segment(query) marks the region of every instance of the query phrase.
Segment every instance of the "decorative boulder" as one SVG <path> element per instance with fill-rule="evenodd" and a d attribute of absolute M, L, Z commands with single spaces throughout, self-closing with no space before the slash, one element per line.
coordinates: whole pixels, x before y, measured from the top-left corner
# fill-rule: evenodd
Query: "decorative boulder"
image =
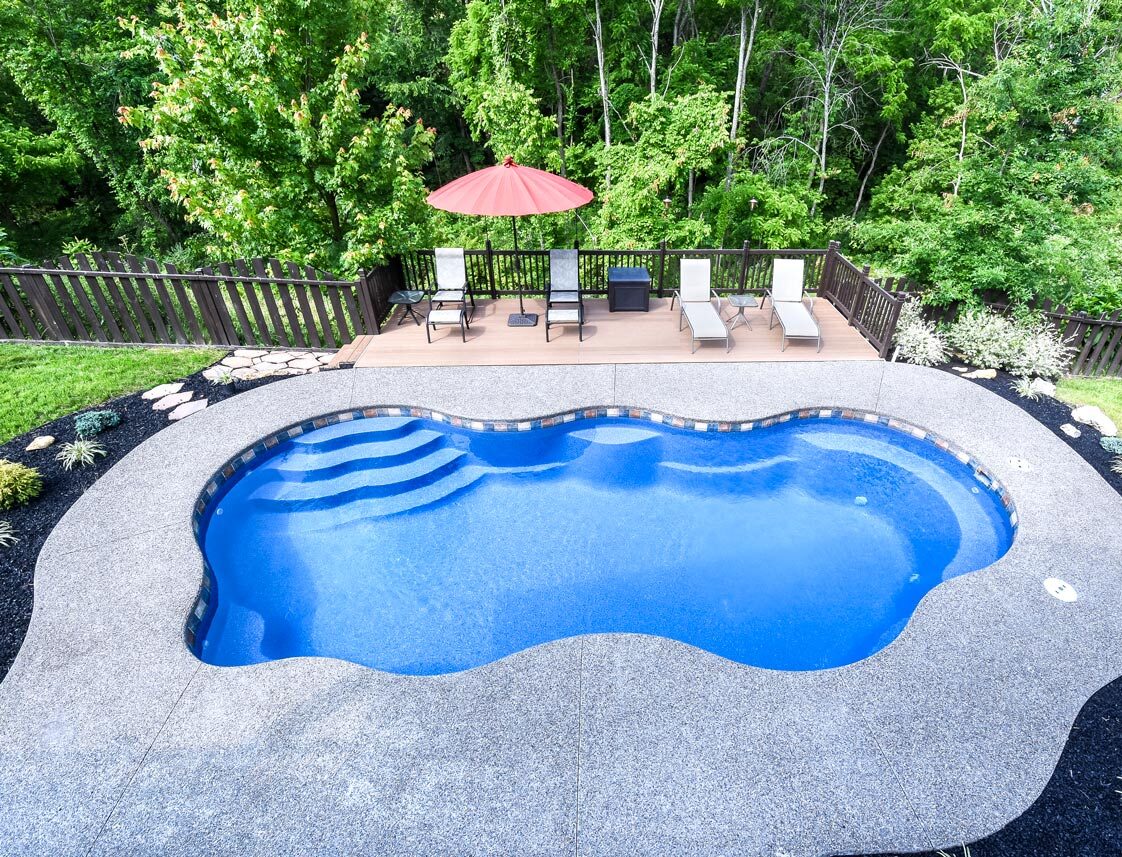
<path fill-rule="evenodd" d="M 1080 438 L 1081 434 L 1080 430 L 1068 423 L 1066 423 L 1060 426 L 1061 432 L 1072 439 Z"/>
<path fill-rule="evenodd" d="M 1117 425 L 1097 406 L 1084 405 L 1073 409 L 1071 416 L 1074 421 L 1082 424 L 1091 426 L 1103 435 L 1112 437 L 1118 434 Z"/>
<path fill-rule="evenodd" d="M 966 373 L 962 377 L 970 379 L 992 379 L 996 377 L 997 371 L 992 368 L 985 368 L 983 369 L 979 369 Z"/>
<path fill-rule="evenodd" d="M 1030 384 L 1030 389 L 1037 394 L 1051 397 L 1055 395 L 1056 388 L 1055 384 L 1042 378 L 1034 378 Z"/>
<path fill-rule="evenodd" d="M 43 435 L 34 438 L 25 449 L 25 451 L 36 451 L 48 448 L 55 442 L 55 436 Z"/>

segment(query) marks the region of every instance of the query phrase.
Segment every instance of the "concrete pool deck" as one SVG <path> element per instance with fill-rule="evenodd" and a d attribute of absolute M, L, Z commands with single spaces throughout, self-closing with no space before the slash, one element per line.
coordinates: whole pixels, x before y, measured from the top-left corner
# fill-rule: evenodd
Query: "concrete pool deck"
<path fill-rule="evenodd" d="M 111 469 L 69 510 L 45 544 L 36 569 L 35 610 L 26 640 L 0 691 L 0 854 L 392 853 L 813 855 L 954 845 L 990 833 L 1027 808 L 1050 776 L 1077 711 L 1097 688 L 1122 673 L 1122 500 L 1082 459 L 1020 409 L 971 383 L 938 371 L 872 361 L 843 363 L 414 368 L 337 371 L 282 381 L 233 397 L 153 436 Z M 321 414 L 379 404 L 423 406 L 475 418 L 526 418 L 589 405 L 631 405 L 712 420 L 750 419 L 807 406 L 848 407 L 889 413 L 935 432 L 974 454 L 1006 485 L 1017 505 L 1021 530 L 1008 554 L 987 570 L 953 579 L 930 591 L 897 641 L 864 661 L 827 672 L 782 673 L 745 666 L 670 640 L 636 635 L 592 635 L 549 643 L 460 674 L 402 677 L 328 659 L 300 658 L 236 669 L 200 663 L 183 644 L 184 624 L 201 582 L 201 560 L 190 525 L 192 507 L 205 481 L 229 459 L 264 435 Z M 1040 582 L 1051 575 L 1070 581 L 1081 597 L 1066 604 L 1047 595 Z"/>

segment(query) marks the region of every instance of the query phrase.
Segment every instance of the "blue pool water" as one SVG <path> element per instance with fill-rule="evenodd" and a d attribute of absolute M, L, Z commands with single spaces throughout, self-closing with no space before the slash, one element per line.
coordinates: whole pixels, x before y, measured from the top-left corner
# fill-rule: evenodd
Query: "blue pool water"
<path fill-rule="evenodd" d="M 598 417 L 524 432 L 475 431 L 415 417 L 372 417 L 328 426 L 281 443 L 230 478 L 205 514 L 201 539 L 213 578 L 210 613 L 196 650 L 210 664 L 240 665 L 299 655 L 330 656 L 397 673 L 429 676 L 472 668 L 541 643 L 586 633 L 627 632 L 664 636 L 746 664 L 788 670 L 828 668 L 854 662 L 884 647 L 898 635 L 924 594 L 948 578 L 987 566 L 1007 551 L 1013 536 L 1007 511 L 970 469 L 932 443 L 885 426 L 834 418 L 793 420 L 746 432 L 699 432 L 636 419 Z"/>

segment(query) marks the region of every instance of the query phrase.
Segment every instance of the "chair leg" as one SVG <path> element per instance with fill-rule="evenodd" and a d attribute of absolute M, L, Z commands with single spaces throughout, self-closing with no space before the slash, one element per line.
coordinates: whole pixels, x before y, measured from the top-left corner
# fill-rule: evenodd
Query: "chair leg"
<path fill-rule="evenodd" d="M 429 344 L 431 344 L 431 331 L 432 325 L 426 321 L 425 327 L 426 331 L 426 336 Z"/>
<path fill-rule="evenodd" d="M 547 319 L 545 325 L 545 331 L 546 341 L 548 344 L 550 340 L 549 335 L 550 324 L 548 320 L 548 312 L 547 314 Z"/>
<path fill-rule="evenodd" d="M 462 342 L 466 343 L 466 313 L 460 315 L 460 323 Z"/>

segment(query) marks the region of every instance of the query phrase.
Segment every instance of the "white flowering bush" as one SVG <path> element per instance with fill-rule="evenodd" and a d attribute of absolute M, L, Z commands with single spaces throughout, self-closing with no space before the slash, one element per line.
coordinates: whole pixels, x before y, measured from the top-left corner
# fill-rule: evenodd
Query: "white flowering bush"
<path fill-rule="evenodd" d="M 1062 340 L 1057 331 L 1045 322 L 1034 319 L 1018 319 L 986 310 L 971 309 L 966 311 L 947 329 L 946 338 L 949 345 L 966 362 L 979 367 L 1003 369 L 1020 377 L 1054 379 L 1065 373 L 1073 352 Z"/>
<path fill-rule="evenodd" d="M 894 337 L 895 351 L 895 358 L 911 363 L 923 366 L 937 365 L 946 361 L 948 354 L 947 343 L 934 324 L 924 319 L 918 301 L 908 300 L 902 305 Z"/>
<path fill-rule="evenodd" d="M 1054 380 L 1066 372 L 1075 350 L 1065 344 L 1055 329 L 1045 322 L 1022 321 L 1018 325 L 1019 336 L 1016 349 L 1009 362 L 1008 368 L 1010 372 L 1021 376 L 1042 378 Z"/>

